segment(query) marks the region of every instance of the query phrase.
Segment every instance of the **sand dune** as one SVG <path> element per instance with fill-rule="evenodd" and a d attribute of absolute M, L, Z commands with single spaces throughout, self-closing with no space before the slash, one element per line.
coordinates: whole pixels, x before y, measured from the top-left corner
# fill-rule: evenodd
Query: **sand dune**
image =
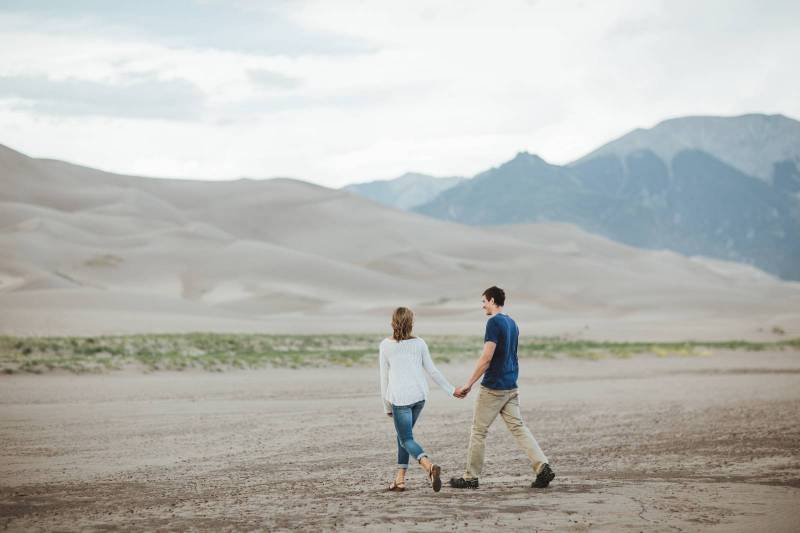
<path fill-rule="evenodd" d="M 62 162 L 35 159 L 0 146 L 0 332 L 10 334 L 84 334 L 147 331 L 373 332 L 386 329 L 387 313 L 396 305 L 411 305 L 419 314 L 419 328 L 436 333 L 480 332 L 482 320 L 478 307 L 481 289 L 495 283 L 509 290 L 509 310 L 530 334 L 568 334 L 604 338 L 770 337 L 776 324 L 789 334 L 800 334 L 800 284 L 783 282 L 749 266 L 628 247 L 564 224 L 533 224 L 488 228 L 466 227 L 391 209 L 349 193 L 288 179 L 205 182 L 115 175 Z"/>

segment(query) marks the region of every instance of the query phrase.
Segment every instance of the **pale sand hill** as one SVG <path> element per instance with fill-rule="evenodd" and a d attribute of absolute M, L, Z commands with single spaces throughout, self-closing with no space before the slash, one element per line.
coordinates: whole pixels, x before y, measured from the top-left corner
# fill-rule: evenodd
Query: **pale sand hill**
<path fill-rule="evenodd" d="M 509 310 L 527 334 L 567 334 L 598 338 L 773 338 L 772 327 L 778 325 L 790 335 L 800 334 L 800 284 L 783 282 L 748 266 L 628 247 L 559 223 L 487 228 L 465 227 L 387 208 L 355 195 L 289 179 L 212 182 L 120 176 L 57 161 L 33 159 L 0 146 L 0 334 L 102 334 L 159 331 L 252 331 L 310 333 L 385 331 L 392 307 L 407 304 L 418 312 L 419 331 L 431 333 L 480 333 L 483 320 L 478 307 L 481 289 L 495 283 L 509 290 Z"/>

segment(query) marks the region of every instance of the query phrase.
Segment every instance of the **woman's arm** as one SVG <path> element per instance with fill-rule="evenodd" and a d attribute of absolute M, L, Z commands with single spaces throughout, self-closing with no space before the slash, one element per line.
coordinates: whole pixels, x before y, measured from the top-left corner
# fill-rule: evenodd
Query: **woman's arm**
<path fill-rule="evenodd" d="M 384 411 L 387 415 L 391 415 L 392 412 L 391 405 L 386 399 L 386 394 L 388 386 L 389 372 L 389 362 L 383 348 L 383 342 L 379 347 L 379 362 L 380 388 L 381 400 L 383 405 Z"/>
<path fill-rule="evenodd" d="M 424 341 L 422 342 L 423 348 L 422 361 L 425 369 L 436 383 L 449 395 L 453 396 L 455 389 L 447 380 L 436 367 L 433 362 L 427 345 Z"/>

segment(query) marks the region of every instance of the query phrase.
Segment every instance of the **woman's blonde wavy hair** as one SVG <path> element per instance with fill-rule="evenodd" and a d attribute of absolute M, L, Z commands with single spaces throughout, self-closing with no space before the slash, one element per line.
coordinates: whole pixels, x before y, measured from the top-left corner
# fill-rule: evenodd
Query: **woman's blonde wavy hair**
<path fill-rule="evenodd" d="M 398 307 L 394 312 L 392 318 L 393 339 L 397 341 L 405 340 L 411 338 L 414 317 L 413 313 L 410 309 L 403 307 Z"/>

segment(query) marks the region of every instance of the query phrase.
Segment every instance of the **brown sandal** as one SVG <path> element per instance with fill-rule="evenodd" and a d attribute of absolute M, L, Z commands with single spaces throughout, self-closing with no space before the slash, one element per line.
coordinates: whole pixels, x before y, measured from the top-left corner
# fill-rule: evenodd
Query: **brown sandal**
<path fill-rule="evenodd" d="M 431 468 L 428 474 L 429 479 L 431 482 L 434 492 L 439 492 L 441 488 L 441 479 L 440 475 L 441 471 L 440 465 L 432 464 Z"/>
<path fill-rule="evenodd" d="M 398 484 L 395 479 L 390 485 L 388 489 L 390 491 L 398 492 L 402 492 L 405 491 L 405 482 L 399 483 Z"/>

